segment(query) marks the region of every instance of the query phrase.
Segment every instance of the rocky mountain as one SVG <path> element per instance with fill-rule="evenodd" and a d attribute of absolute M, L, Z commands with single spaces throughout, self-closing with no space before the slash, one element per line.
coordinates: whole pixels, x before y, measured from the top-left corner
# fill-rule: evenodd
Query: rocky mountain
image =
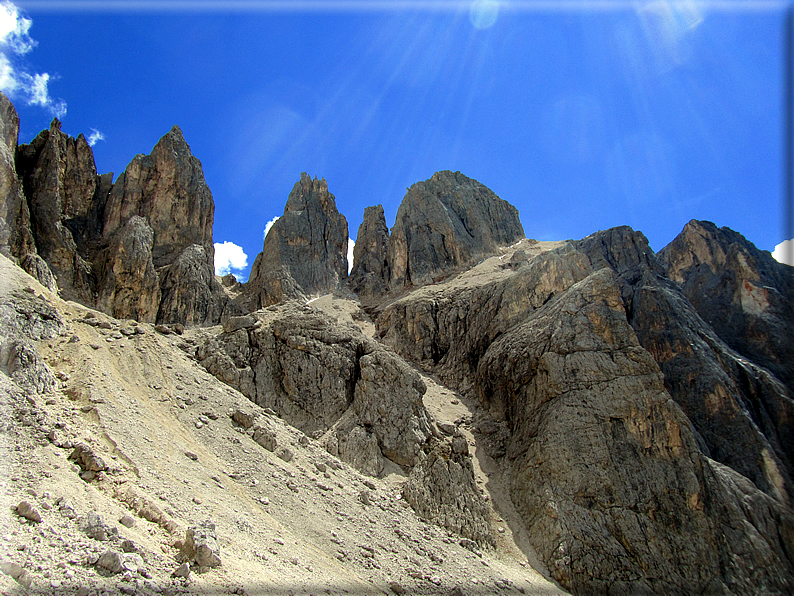
<path fill-rule="evenodd" d="M 97 175 L 92 149 L 82 135 L 74 139 L 61 132 L 61 123 L 54 119 L 49 130 L 42 131 L 30 144 L 17 146 L 19 120 L 8 98 L 1 96 L 0 105 L 4 135 L 2 167 L 4 228 L 0 231 L 0 252 L 14 259 L 49 288 L 57 287 L 62 296 L 99 309 L 116 317 L 157 323 L 212 324 L 241 311 L 229 300 L 214 276 L 214 248 L 212 238 L 214 207 L 211 192 L 205 183 L 200 162 L 193 156 L 179 128 L 175 127 L 155 145 L 150 155 L 137 155 L 114 183 L 112 174 Z"/>
<path fill-rule="evenodd" d="M 326 293 L 340 287 L 347 277 L 348 270 L 347 255 L 348 231 L 346 218 L 337 211 L 334 195 L 329 192 L 325 179 L 312 179 L 303 172 L 300 179 L 289 194 L 283 215 L 277 219 L 264 240 L 263 250 L 255 259 L 241 303 L 251 311 L 292 298 L 305 298 Z"/>
<path fill-rule="evenodd" d="M 2 250 L 0 296 L 1 445 L 9 463 L 0 554 L 0 590 L 13 593 L 17 584 L 47 594 L 160 593 L 312 594 L 323 593 L 500 594 L 788 594 L 794 590 L 792 327 L 794 272 L 732 230 L 694 220 L 657 255 L 641 232 L 619 226 L 575 241 L 541 242 L 525 238 L 516 210 L 481 184 L 458 173 L 440 172 L 409 188 L 390 232 L 381 206 L 366 209 L 347 278 L 347 224 L 325 182 L 302 174 L 266 239 L 246 284 L 211 276 L 211 196 L 178 128 L 165 135 L 150 156 L 137 156 L 118 180 L 96 174 L 88 144 L 62 135 L 57 122 L 29 145 L 16 147 L 16 114 L 6 102 L 0 168 Z"/>

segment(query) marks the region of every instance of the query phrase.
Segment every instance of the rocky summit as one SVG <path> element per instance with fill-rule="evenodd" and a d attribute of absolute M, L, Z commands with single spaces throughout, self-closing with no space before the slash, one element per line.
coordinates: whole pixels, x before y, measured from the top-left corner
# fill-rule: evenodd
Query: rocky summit
<path fill-rule="evenodd" d="M 196 159 L 176 126 L 118 177 L 97 173 L 86 139 L 65 136 L 56 120 L 28 145 L 17 145 L 19 120 L 9 100 L 0 96 L 0 464 L 0 593 L 72 595 L 247 594 L 578 594 L 789 594 L 794 592 L 794 351 L 794 268 L 777 262 L 733 230 L 694 220 L 657 255 L 641 232 L 621 226 L 576 240 L 541 242 L 526 238 L 516 210 L 480 183 L 456 172 L 439 172 L 409 188 L 390 231 L 381 206 L 366 208 L 358 234 L 351 276 L 347 276 L 347 223 L 325 181 L 302 173 L 265 240 L 248 282 L 213 276 L 213 200 Z"/>

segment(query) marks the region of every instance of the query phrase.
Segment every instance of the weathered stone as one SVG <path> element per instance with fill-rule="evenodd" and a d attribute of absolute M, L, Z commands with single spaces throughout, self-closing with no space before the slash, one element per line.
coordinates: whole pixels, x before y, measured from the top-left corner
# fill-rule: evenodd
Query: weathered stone
<path fill-rule="evenodd" d="M 99 223 L 104 197 L 97 196 L 99 184 L 92 150 L 83 135 L 73 138 L 61 132 L 61 123 L 55 118 L 48 130 L 43 131 L 28 145 L 19 146 L 17 154 L 17 168 L 30 209 L 30 222 L 38 253 L 47 263 L 58 282 L 58 286 L 65 297 L 92 305 L 94 284 L 90 261 L 86 257 L 86 251 L 98 241 L 101 231 Z"/>
<path fill-rule="evenodd" d="M 153 231 L 144 218 L 136 215 L 129 218 L 112 236 L 108 247 L 96 258 L 98 283 L 96 304 L 99 309 L 119 319 L 132 319 L 144 322 L 156 322 L 161 297 L 160 282 L 152 260 Z"/>
<path fill-rule="evenodd" d="M 16 506 L 15 510 L 18 515 L 36 523 L 40 523 L 42 521 L 41 516 L 38 511 L 34 508 L 26 501 L 22 501 Z"/>
<path fill-rule="evenodd" d="M 739 491 L 738 475 L 718 477 L 719 466 L 701 455 L 687 419 L 666 393 L 659 370 L 650 354 L 641 348 L 625 316 L 620 289 L 611 269 L 597 271 L 530 315 L 524 322 L 494 341 L 480 362 L 477 383 L 479 395 L 486 403 L 502 402 L 495 410 L 504 412 L 513 432 L 508 453 L 513 469 L 511 497 L 528 528 L 529 539 L 556 580 L 575 593 L 606 593 L 609 585 L 645 578 L 650 593 L 700 592 L 709 589 L 752 591 L 751 582 L 760 581 L 769 589 L 787 589 L 792 577 L 788 555 L 792 518 L 790 512 L 746 482 Z M 749 497 L 762 512 L 750 521 L 736 508 Z M 752 576 L 738 560 L 747 557 L 754 562 Z M 769 535 L 767 526 L 774 518 L 782 524 Z M 736 529 L 727 540 L 723 535 L 724 523 Z"/>
<path fill-rule="evenodd" d="M 92 447 L 85 443 L 77 443 L 69 457 L 70 460 L 74 460 L 84 471 L 93 471 L 95 472 L 107 470 L 107 467 L 102 457 L 95 453 Z"/>
<path fill-rule="evenodd" d="M 206 247 L 199 244 L 192 244 L 184 249 L 178 256 L 175 261 L 159 270 L 160 284 L 162 294 L 156 321 L 173 324 L 190 325 L 212 325 L 232 315 L 238 315 L 243 311 L 228 298 L 208 263 Z"/>
<path fill-rule="evenodd" d="M 284 214 L 275 221 L 264 241 L 263 250 L 255 259 L 248 282 L 240 302 L 251 311 L 292 298 L 304 299 L 309 296 L 327 293 L 337 289 L 347 278 L 347 251 L 348 235 L 347 220 L 337 210 L 334 196 L 330 193 L 325 180 L 312 179 L 304 172 L 287 199 Z"/>
<path fill-rule="evenodd" d="M 4 94 L 0 93 L 0 253 L 8 258 L 23 261 L 28 254 L 35 253 L 36 249 L 31 228 L 29 207 L 24 194 L 22 184 L 17 175 L 15 162 L 18 140 L 19 118 L 13 105 Z"/>
<path fill-rule="evenodd" d="M 361 357 L 359 363 L 360 377 L 355 386 L 353 405 L 363 425 L 372 429 L 384 456 L 400 465 L 411 466 L 416 463 L 418 454 L 422 446 L 432 434 L 429 418 L 421 400 L 427 388 L 419 375 L 401 360 L 385 350 L 379 350 Z"/>
<path fill-rule="evenodd" d="M 232 333 L 238 330 L 252 327 L 256 322 L 256 318 L 250 315 L 246 315 L 244 316 L 237 316 L 229 317 L 223 324 L 224 333 Z"/>
<path fill-rule="evenodd" d="M 390 277 L 388 263 L 389 230 L 386 222 L 382 204 L 374 207 L 366 207 L 364 212 L 363 221 L 359 228 L 353 254 L 354 258 L 354 263 L 348 282 L 349 288 L 358 295 L 359 299 L 378 297 L 386 292 Z"/>
<path fill-rule="evenodd" d="M 698 314 L 679 287 L 662 277 L 662 270 L 644 236 L 625 226 L 594 234 L 577 243 L 596 267 L 607 266 L 615 270 L 629 321 L 641 343 L 654 357 L 665 376 L 665 386 L 693 423 L 702 452 L 750 478 L 759 488 L 786 504 L 791 498 L 794 451 L 794 404 L 785 386 L 766 370 L 733 352 Z"/>
<path fill-rule="evenodd" d="M 183 548 L 183 553 L 188 560 L 194 561 L 201 567 L 216 567 L 221 565 L 220 551 L 215 532 L 215 524 L 207 520 L 197 525 L 191 526 L 186 532 L 186 536 Z"/>
<path fill-rule="evenodd" d="M 510 245 L 525 236 L 516 209 L 480 183 L 457 172 L 442 171 L 434 174 L 429 180 L 417 183 L 410 187 L 398 210 L 395 224 L 391 231 L 388 258 L 391 287 L 397 287 L 426 284 L 444 276 L 459 267 L 470 264 L 487 255 L 493 254 L 499 246 Z"/>
<path fill-rule="evenodd" d="M 449 530 L 453 531 L 482 545 L 494 546 L 495 542 L 490 528 L 488 508 L 475 482 L 473 466 L 470 459 L 454 451 L 450 440 L 441 442 L 419 463 L 412 470 L 407 481 L 402 485 L 402 495 L 415 511 L 423 518 Z"/>
<path fill-rule="evenodd" d="M 367 470 L 380 469 L 381 464 L 368 455 L 363 459 L 343 446 L 340 454 L 339 439 L 352 432 L 356 425 L 370 427 L 383 455 L 401 465 L 413 465 L 420 447 L 431 434 L 430 422 L 421 400 L 425 388 L 418 375 L 395 355 L 387 351 L 355 329 L 340 324 L 326 315 L 291 303 L 276 308 L 279 315 L 250 330 L 240 330 L 212 338 L 197 348 L 197 359 L 209 372 L 233 386 L 263 408 L 272 408 L 282 418 L 305 433 L 323 433 L 335 426 L 352 406 L 355 419 L 346 422 L 325 442 L 332 441 L 332 451 L 353 465 L 365 465 Z M 275 444 L 264 431 L 255 431 L 253 439 L 269 449 L 275 449 Z M 369 449 L 371 435 L 355 432 L 352 441 Z"/>

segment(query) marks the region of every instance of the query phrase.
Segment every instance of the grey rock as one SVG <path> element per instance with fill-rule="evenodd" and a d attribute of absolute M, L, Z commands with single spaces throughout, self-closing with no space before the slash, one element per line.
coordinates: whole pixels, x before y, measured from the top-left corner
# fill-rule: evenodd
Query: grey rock
<path fill-rule="evenodd" d="M 510 245 L 525 236 L 516 209 L 480 183 L 457 172 L 442 171 L 434 174 L 429 180 L 417 183 L 410 187 L 398 210 L 389 245 L 388 258 L 391 287 L 397 287 L 426 284 L 445 276 L 459 267 L 473 263 L 485 256 L 494 254 L 499 246 Z"/>
<path fill-rule="evenodd" d="M 495 546 L 495 540 L 492 534 L 489 521 L 489 510 L 476 484 L 473 466 L 469 458 L 453 451 L 451 439 L 441 442 L 419 463 L 412 470 L 407 481 L 402 485 L 402 495 L 419 516 L 438 525 L 474 541 L 483 546 Z"/>
<path fill-rule="evenodd" d="M 223 324 L 223 329 L 224 333 L 232 333 L 240 329 L 243 329 L 251 327 L 256 323 L 256 318 L 248 314 L 243 316 L 236 316 L 228 318 Z"/>
<path fill-rule="evenodd" d="M 221 565 L 220 551 L 215 532 L 215 524 L 208 520 L 191 527 L 187 530 L 183 548 L 183 553 L 186 558 L 191 561 L 195 561 L 200 567 L 216 567 Z"/>
<path fill-rule="evenodd" d="M 161 299 L 160 281 L 152 260 L 153 230 L 142 216 L 134 215 L 112 234 L 108 242 L 109 246 L 96 257 L 96 274 L 98 278 L 96 307 L 116 318 L 138 320 L 144 322 L 155 322 Z"/>
<path fill-rule="evenodd" d="M 4 561 L 0 563 L 0 571 L 11 577 L 26 589 L 30 588 L 33 582 L 33 578 L 29 571 L 17 563 L 9 562 Z"/>
<path fill-rule="evenodd" d="M 38 511 L 34 508 L 26 501 L 22 501 L 16 506 L 15 510 L 18 515 L 31 521 L 39 524 L 42 520 L 41 516 Z"/>
<path fill-rule="evenodd" d="M 251 428 L 254 424 L 254 415 L 249 412 L 247 412 L 240 410 L 235 410 L 232 415 L 232 420 L 241 426 L 246 429 Z"/>
<path fill-rule="evenodd" d="M 361 465 L 370 471 L 382 469 L 382 463 L 370 449 L 373 435 L 382 455 L 401 465 L 413 465 L 420 447 L 431 434 L 430 422 L 422 402 L 425 388 L 418 375 L 397 356 L 364 336 L 360 331 L 341 324 L 322 313 L 290 303 L 273 308 L 278 315 L 247 331 L 241 330 L 212 337 L 197 348 L 197 359 L 209 372 L 238 390 L 263 408 L 271 408 L 287 422 L 307 434 L 324 433 L 348 417 L 326 440 L 326 446 L 339 456 L 339 441 L 343 438 L 364 449 L 362 458 L 355 451 L 343 445 L 340 451 L 351 465 Z M 277 447 L 264 431 L 254 431 L 253 439 L 269 449 Z M 369 426 L 371 433 L 354 430 L 356 426 Z"/>
<path fill-rule="evenodd" d="M 348 235 L 347 220 L 337 210 L 334 196 L 330 193 L 325 180 L 312 179 L 303 172 L 300 179 L 293 188 L 287 200 L 284 213 L 273 225 L 264 241 L 263 250 L 255 259 L 249 279 L 244 288 L 241 302 L 249 310 L 254 310 L 292 298 L 301 298 L 328 293 L 338 289 L 347 277 L 347 251 Z"/>
<path fill-rule="evenodd" d="M 97 454 L 96 454 L 91 446 L 85 443 L 77 443 L 68 459 L 75 461 L 84 471 L 90 471 L 97 472 L 106 470 L 107 467 L 103 459 Z"/>
<path fill-rule="evenodd" d="M 363 300 L 368 298 L 379 297 L 387 291 L 390 277 L 388 262 L 389 232 L 382 205 L 372 207 L 365 207 L 362 223 L 359 228 L 353 254 L 354 262 L 348 282 L 348 287 Z"/>
<path fill-rule="evenodd" d="M 508 453 L 513 469 L 511 496 L 527 527 L 529 539 L 555 579 L 572 592 L 604 593 L 613 582 L 631 582 L 650 567 L 661 570 L 652 586 L 653 593 L 702 592 L 716 577 L 752 592 L 750 576 L 741 565 L 730 564 L 728 573 L 720 566 L 740 551 L 753 561 L 767 560 L 762 582 L 784 591 L 791 580 L 791 565 L 786 552 L 792 514 L 747 482 L 737 484 L 738 476 L 701 455 L 688 420 L 666 392 L 662 376 L 651 355 L 641 347 L 626 318 L 621 292 L 613 271 L 605 267 L 572 286 L 493 343 L 480 363 L 477 383 L 479 395 L 507 415 L 512 432 Z M 760 511 L 750 524 L 737 521 L 746 518 L 735 508 L 749 495 Z M 771 519 L 781 520 L 781 527 L 768 536 L 765 529 Z M 740 528 L 727 539 L 723 537 L 723 523 Z"/>
<path fill-rule="evenodd" d="M 771 372 L 788 386 L 790 393 L 794 393 L 794 316 L 794 268 L 776 261 L 768 251 L 761 251 L 740 234 L 728 228 L 719 228 L 711 222 L 691 220 L 674 240 L 659 253 L 659 261 L 667 276 L 679 285 L 698 313 L 730 347 Z"/>

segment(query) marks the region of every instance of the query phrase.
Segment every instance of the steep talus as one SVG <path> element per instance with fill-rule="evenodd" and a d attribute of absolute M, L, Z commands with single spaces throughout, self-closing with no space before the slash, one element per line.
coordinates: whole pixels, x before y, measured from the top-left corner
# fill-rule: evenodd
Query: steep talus
<path fill-rule="evenodd" d="M 114 183 L 111 174 L 97 174 L 92 150 L 83 135 L 73 138 L 62 132 L 57 118 L 29 144 L 17 146 L 19 120 L 13 107 L 4 95 L 0 98 L 3 136 L 1 173 L 0 250 L 51 289 L 58 288 L 63 297 L 100 309 L 116 317 L 149 322 L 209 325 L 242 311 L 229 300 L 214 275 L 214 247 L 212 239 L 214 203 L 199 161 L 193 156 L 179 128 L 175 127 L 156 144 L 150 155 L 137 155 Z"/>
<path fill-rule="evenodd" d="M 305 298 L 330 292 L 340 287 L 347 278 L 348 269 L 347 256 L 348 231 L 346 218 L 338 212 L 334 195 L 330 193 L 325 180 L 312 179 L 304 172 L 294 186 L 288 197 L 283 215 L 276 220 L 265 238 L 262 252 L 255 259 L 240 302 L 251 311 L 293 298 Z"/>
<path fill-rule="evenodd" d="M 329 452 L 321 440 L 314 440 L 210 375 L 190 357 L 205 334 L 215 335 L 218 329 L 187 329 L 181 337 L 151 324 L 116 319 L 59 298 L 0 255 L 0 466 L 3 472 L 0 526 L 7 547 L 0 554 L 0 591 L 6 594 L 72 596 L 76 594 L 207 595 L 414 594 L 484 593 L 562 594 L 560 590 L 529 567 L 519 554 L 493 548 L 480 549 L 461 538 L 458 524 L 442 530 L 431 513 L 443 510 L 451 522 L 471 524 L 474 519 L 449 499 L 452 495 L 463 496 L 467 504 L 481 503 L 436 473 L 433 494 L 426 499 L 426 520 L 415 513 L 402 494 L 403 475 L 384 479 L 363 475 Z M 459 444 L 449 463 L 450 481 L 464 479 L 472 491 L 471 469 Z M 341 333 L 329 322 L 304 330 L 301 342 Z M 25 343 L 24 357 L 7 359 L 9 342 Z M 244 331 L 248 318 L 226 324 Z M 366 428 L 356 427 L 355 432 L 372 436 Z"/>

